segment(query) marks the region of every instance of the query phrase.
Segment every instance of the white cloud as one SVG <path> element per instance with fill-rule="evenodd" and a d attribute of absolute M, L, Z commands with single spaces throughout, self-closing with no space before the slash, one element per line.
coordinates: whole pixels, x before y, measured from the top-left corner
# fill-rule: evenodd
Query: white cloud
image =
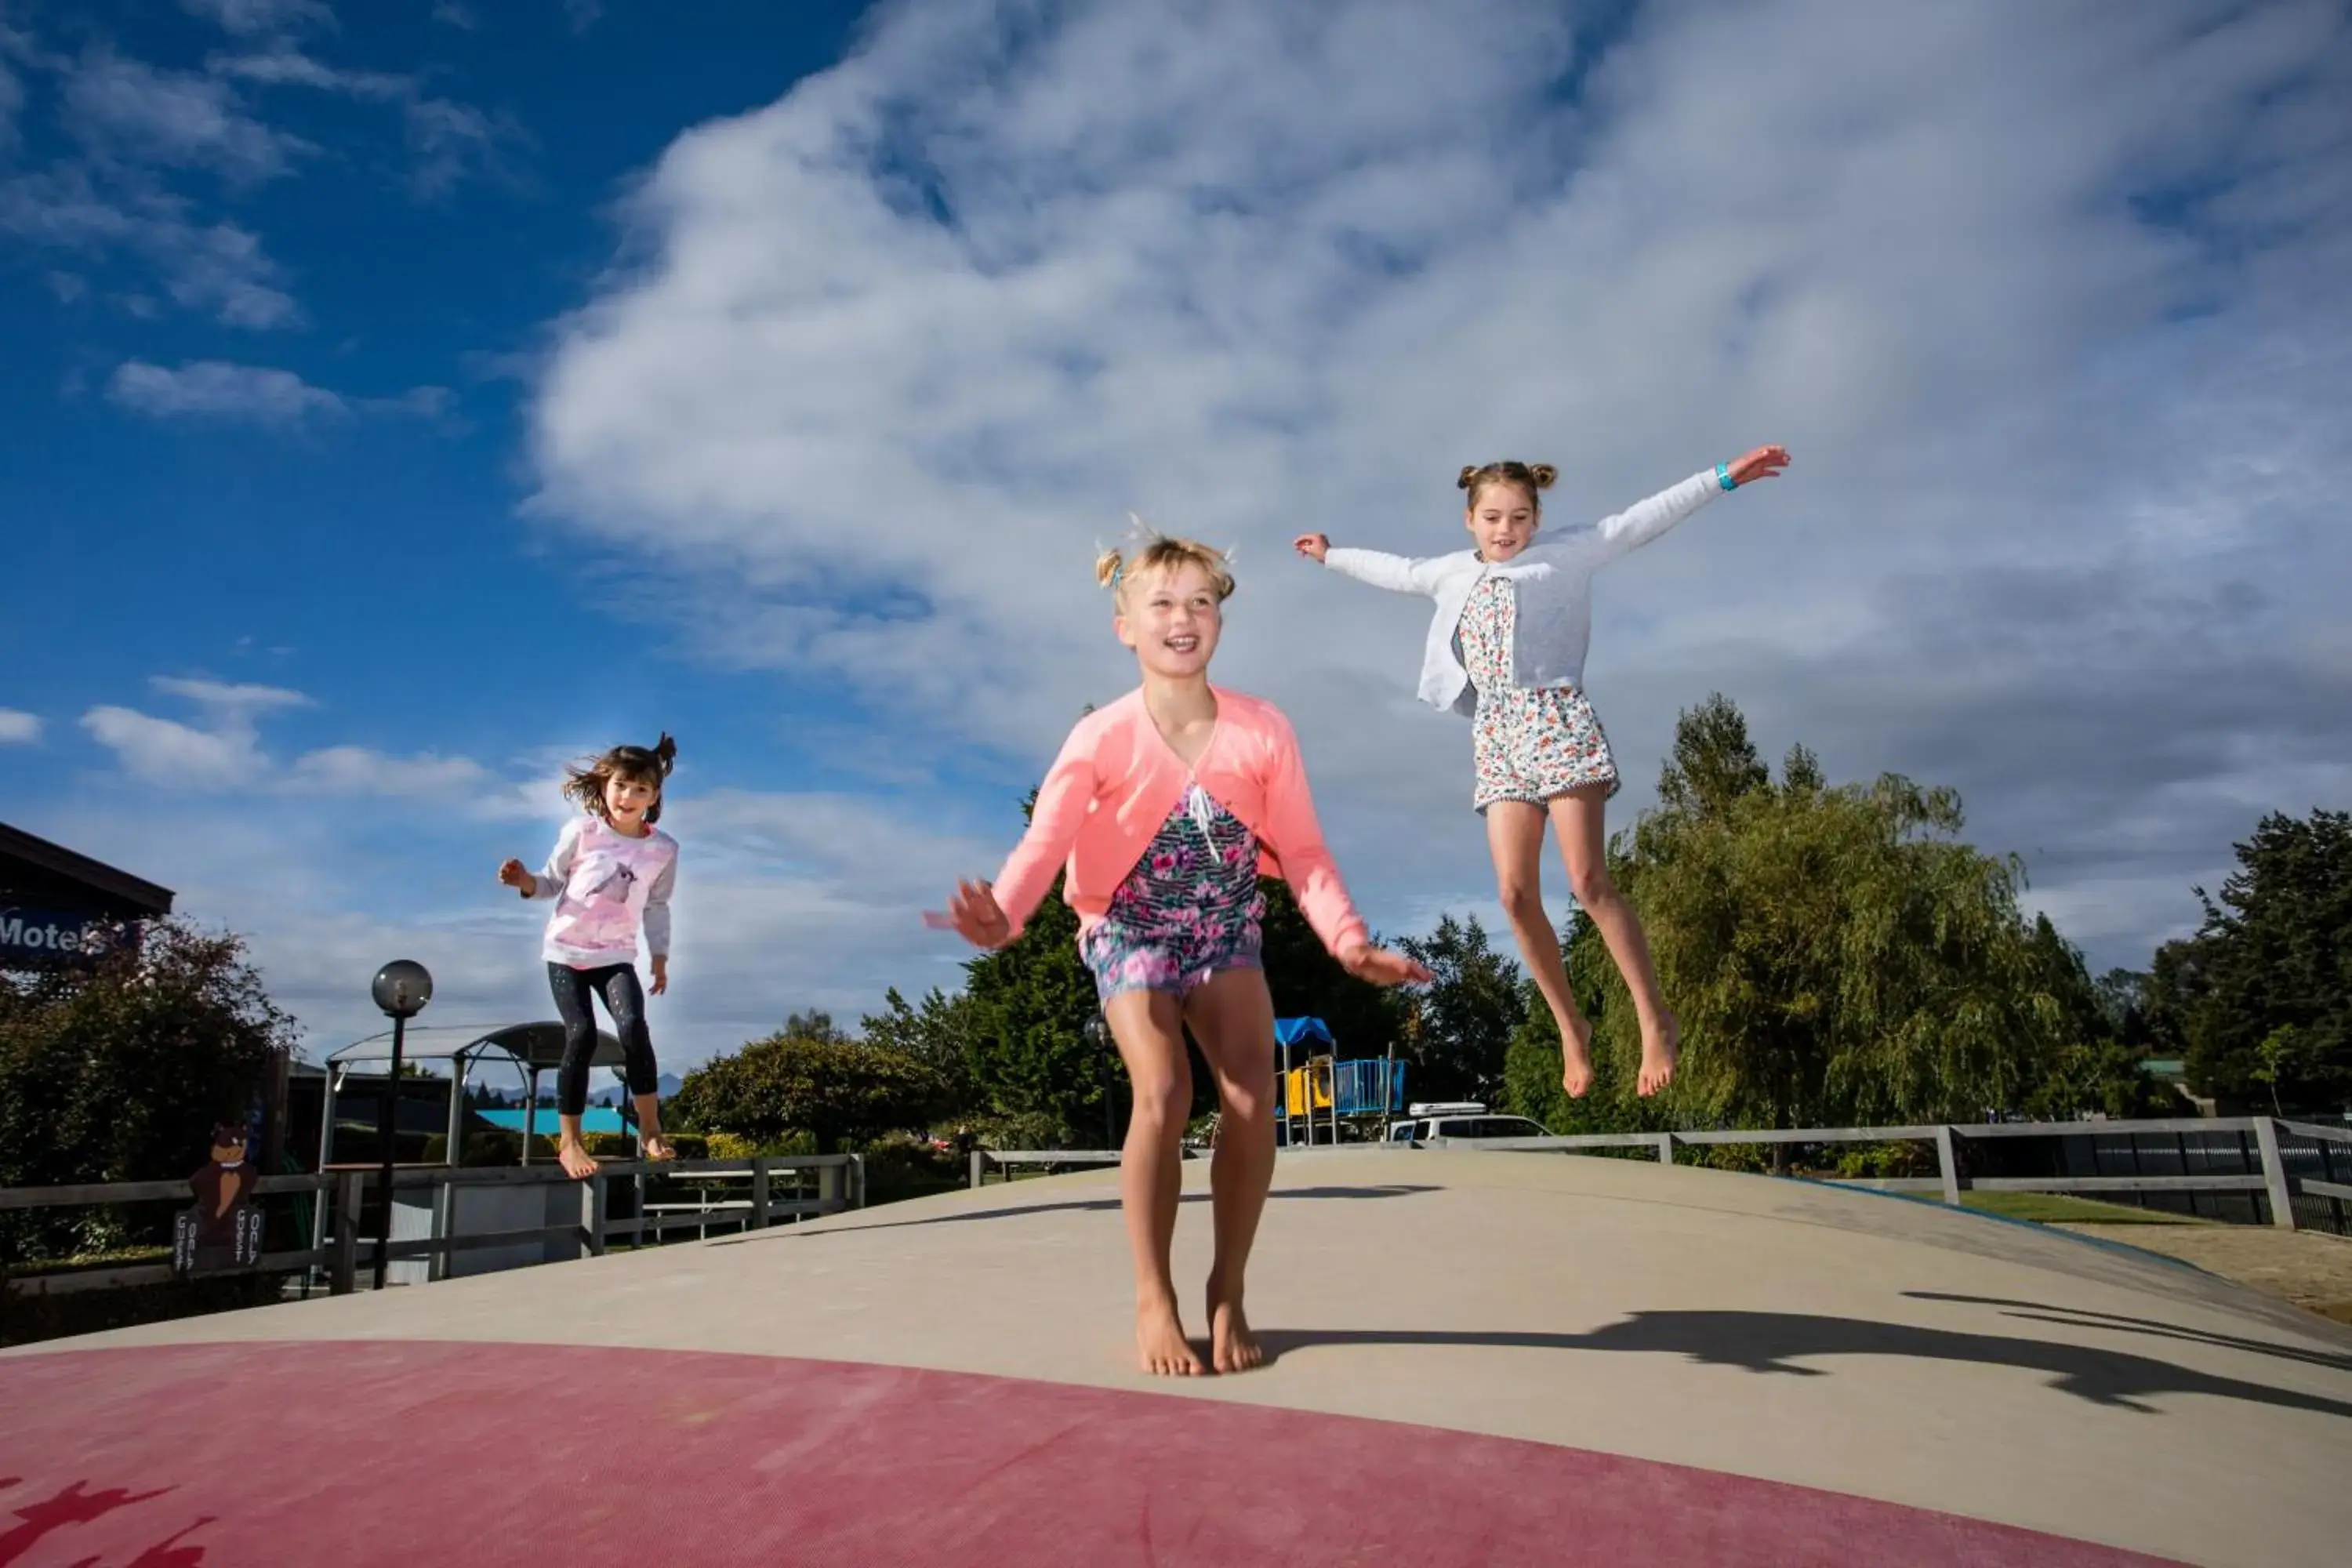
<path fill-rule="evenodd" d="M 0 153 L 12 149 L 21 135 L 18 123 L 25 100 L 24 85 L 4 57 L 0 57 Z"/>
<path fill-rule="evenodd" d="M 296 30 L 316 26 L 333 26 L 332 7 L 322 0 L 182 0 L 183 7 L 191 14 L 210 19 L 233 35 L 244 36 Z"/>
<path fill-rule="evenodd" d="M 466 31 L 475 31 L 480 27 L 479 18 L 470 8 L 456 0 L 436 0 L 431 14 L 433 21 Z"/>
<path fill-rule="evenodd" d="M 0 709 L 0 744 L 28 743 L 38 741 L 43 731 L 44 723 L 39 715 L 15 710 Z"/>
<path fill-rule="evenodd" d="M 251 726 L 230 724 L 206 730 L 116 706 L 97 706 L 86 712 L 81 722 L 93 738 L 114 752 L 127 773 L 148 784 L 175 788 L 222 788 L 253 784 L 268 765 L 257 749 Z"/>
<path fill-rule="evenodd" d="M 213 76 L 161 69 L 100 50 L 89 56 L 68 73 L 64 86 L 68 124 L 75 133 L 102 157 L 145 164 L 210 169 L 237 182 L 257 182 L 288 174 L 297 159 L 317 150 L 304 140 L 272 129 L 247 112 L 227 82 Z"/>
<path fill-rule="evenodd" d="M 211 361 L 192 362 L 175 370 L 133 360 L 119 366 L 109 381 L 108 396 L 122 407 L 158 417 L 199 417 L 247 421 L 264 425 L 293 426 L 320 416 L 341 416 L 350 411 L 341 395 L 309 384 L 285 370 Z"/>
<path fill-rule="evenodd" d="M 412 164 L 408 177 L 412 192 L 421 199 L 439 198 L 467 177 L 481 177 L 511 184 L 519 178 L 513 155 L 530 140 L 511 117 L 427 94 L 414 76 L 342 68 L 327 64 L 282 43 L 265 52 L 215 58 L 212 70 L 265 86 L 305 88 L 400 107 Z"/>
<path fill-rule="evenodd" d="M 953 0 L 882 11 L 860 52 L 765 109 L 682 135 L 630 198 L 623 265 L 559 331 L 533 408 L 541 510 L 678 576 L 680 617 L 707 655 L 844 683 L 908 735 L 998 743 L 1041 762 L 1077 706 L 1129 680 L 1087 567 L 1126 511 L 1244 549 L 1220 677 L 1286 701 L 1307 734 L 1344 861 L 1376 887 L 1454 886 L 1478 847 L 1460 724 L 1403 718 L 1423 612 L 1293 563 L 1286 541 L 1306 528 L 1421 554 L 1455 547 L 1455 468 L 1506 453 L 1560 463 L 1554 527 L 1593 517 L 1765 439 L 1797 451 L 1790 479 L 1719 505 L 1603 580 L 1591 675 L 1640 802 L 1674 711 L 1717 685 L 1853 773 L 1942 761 L 1935 738 L 1979 717 L 1959 671 L 2011 706 L 2058 696 L 2095 708 L 2176 625 L 2168 600 L 2219 579 L 2251 584 L 2263 607 L 2231 635 L 2290 662 L 2352 561 L 2314 475 L 2352 463 L 2338 408 L 2352 320 L 2334 282 L 2352 256 L 2352 140 L 2327 107 L 2352 92 L 2346 25 L 2316 6 L 2258 5 L 2218 22 L 2187 3 L 2084 12 L 1948 7 L 1929 18 L 1832 0 L 1645 6 L 1615 32 L 1580 37 L 1554 5 L 1496 0 L 1445 13 L 1402 1 L 1315 7 L 1066 5 L 1046 18 Z M 2054 781 L 2026 731 L 1969 729 L 1971 805 L 1990 844 L 2097 824 L 2135 784 L 2110 769 Z M 1948 648 L 1909 595 L 1940 583 L 1949 602 L 2039 574 L 2137 586 L 2095 616 L 1996 596 Z M 2344 738 L 2343 707 L 2306 659 L 2294 715 L 2216 715 L 2208 743 L 2275 750 L 2315 722 Z M 2222 644 L 2174 639 L 2176 682 L 2221 678 Z M 2012 633 L 2033 652 L 1989 666 Z"/>
<path fill-rule="evenodd" d="M 425 753 L 402 758 L 359 746 L 342 745 L 310 752 L 295 759 L 287 782 L 294 789 L 325 794 L 439 798 L 472 794 L 492 784 L 492 775 L 480 764 L 467 758 Z"/>
<path fill-rule="evenodd" d="M 297 691 L 260 685 L 224 683 L 203 679 L 157 678 L 152 683 L 157 690 L 192 702 L 205 712 L 205 722 L 194 726 L 113 705 L 93 706 L 80 721 L 94 739 L 115 752 L 126 773 L 141 782 L 170 787 L 257 787 L 265 782 L 272 765 L 259 748 L 256 717 L 263 712 L 309 706 L 311 699 Z"/>
<path fill-rule="evenodd" d="M 276 710 L 314 706 L 308 695 L 291 689 L 250 683 L 229 683 L 200 679 L 158 677 L 150 683 L 158 690 L 184 699 L 216 712 L 244 714 Z"/>

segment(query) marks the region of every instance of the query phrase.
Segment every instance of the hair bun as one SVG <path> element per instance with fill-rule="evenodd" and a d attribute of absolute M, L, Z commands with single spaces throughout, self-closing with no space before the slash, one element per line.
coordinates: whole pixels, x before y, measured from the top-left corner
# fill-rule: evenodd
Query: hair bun
<path fill-rule="evenodd" d="M 1097 555 L 1095 564 L 1095 573 L 1098 586 L 1109 588 L 1115 585 L 1119 576 L 1123 563 L 1122 552 L 1117 549 L 1108 549 Z"/>
<path fill-rule="evenodd" d="M 1547 489 L 1552 486 L 1557 478 L 1558 470 L 1553 465 L 1539 463 L 1529 466 L 1528 472 L 1538 489 Z"/>
<path fill-rule="evenodd" d="M 667 731 L 662 731 L 656 744 L 653 749 L 653 754 L 661 766 L 662 773 L 666 776 L 672 771 L 677 750 L 676 742 Z"/>
<path fill-rule="evenodd" d="M 1470 489 L 1480 471 L 1479 466 L 1475 465 L 1465 465 L 1460 470 L 1457 479 L 1457 489 Z"/>

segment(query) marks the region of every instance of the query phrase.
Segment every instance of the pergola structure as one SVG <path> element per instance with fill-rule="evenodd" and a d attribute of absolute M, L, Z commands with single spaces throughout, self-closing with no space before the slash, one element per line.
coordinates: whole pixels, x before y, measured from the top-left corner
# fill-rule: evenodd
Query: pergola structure
<path fill-rule="evenodd" d="M 547 1021 L 482 1029 L 465 1026 L 417 1026 L 407 1028 L 403 1060 L 447 1062 L 452 1078 L 445 1163 L 453 1167 L 460 1163 L 467 1082 L 475 1068 L 486 1058 L 502 1059 L 513 1065 L 523 1078 L 526 1094 L 522 1162 L 530 1163 L 537 1113 L 540 1075 L 561 1065 L 564 1047 L 563 1025 Z M 350 1069 L 360 1064 L 390 1063 L 392 1034 L 388 1029 L 331 1052 L 326 1059 L 327 1078 L 321 1118 L 319 1170 L 326 1171 L 331 1160 L 336 1100 Z M 591 1068 L 622 1068 L 626 1058 L 616 1037 L 600 1029 Z"/>

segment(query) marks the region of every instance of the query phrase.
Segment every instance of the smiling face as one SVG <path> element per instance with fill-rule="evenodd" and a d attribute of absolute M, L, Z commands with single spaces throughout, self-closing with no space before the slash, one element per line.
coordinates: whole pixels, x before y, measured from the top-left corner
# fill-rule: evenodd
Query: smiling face
<path fill-rule="evenodd" d="M 624 832 L 635 832 L 643 826 L 646 813 L 660 799 L 658 785 L 616 772 L 606 780 L 604 797 L 607 820 Z"/>
<path fill-rule="evenodd" d="M 1539 517 L 1532 493 L 1518 484 L 1504 481 L 1486 483 L 1474 496 L 1465 511 L 1465 523 L 1476 543 L 1479 557 L 1489 563 L 1507 562 L 1524 551 L 1533 541 L 1539 525 Z"/>
<path fill-rule="evenodd" d="M 1166 679 L 1195 679 L 1204 673 L 1218 644 L 1222 625 L 1222 605 L 1215 578 L 1199 563 L 1186 563 L 1167 570 L 1146 570 L 1130 574 L 1125 583 L 1114 625 L 1121 642 L 1135 650 L 1146 673 Z"/>

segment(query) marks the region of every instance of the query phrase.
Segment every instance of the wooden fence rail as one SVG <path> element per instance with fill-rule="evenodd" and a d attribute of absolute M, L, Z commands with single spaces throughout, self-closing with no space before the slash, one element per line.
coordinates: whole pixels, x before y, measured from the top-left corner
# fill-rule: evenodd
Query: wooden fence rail
<path fill-rule="evenodd" d="M 427 1258 L 444 1259 L 482 1249 L 572 1240 L 577 1257 L 602 1256 L 610 1238 L 655 1237 L 698 1224 L 694 1215 L 609 1218 L 607 1194 L 612 1180 L 651 1176 L 747 1182 L 748 1196 L 712 1207 L 751 1228 L 864 1206 L 866 1177 L 861 1155 L 838 1154 L 695 1160 L 603 1162 L 597 1174 L 578 1183 L 581 1207 L 578 1221 L 507 1230 L 404 1238 L 387 1244 L 386 1261 Z M 205 1279 L 323 1268 L 333 1295 L 355 1289 L 362 1256 L 373 1257 L 373 1239 L 361 1236 L 360 1215 L 370 1189 L 382 1186 L 378 1169 L 342 1168 L 319 1173 L 265 1176 L 256 1183 L 257 1197 L 299 1193 L 319 1194 L 323 1205 L 311 1248 L 264 1254 L 253 1267 L 207 1272 Z M 0 1189 L 0 1211 L 192 1201 L 189 1184 L 184 1180 Z M 457 1189 L 572 1184 L 573 1180 L 553 1166 L 469 1168 L 396 1167 L 393 1190 L 432 1189 L 436 1226 L 448 1225 L 448 1194 Z M 167 1282 L 175 1276 L 169 1262 L 8 1277 L 11 1293 L 53 1294 Z M 776 1176 L 814 1173 L 817 1196 L 776 1195 Z"/>

